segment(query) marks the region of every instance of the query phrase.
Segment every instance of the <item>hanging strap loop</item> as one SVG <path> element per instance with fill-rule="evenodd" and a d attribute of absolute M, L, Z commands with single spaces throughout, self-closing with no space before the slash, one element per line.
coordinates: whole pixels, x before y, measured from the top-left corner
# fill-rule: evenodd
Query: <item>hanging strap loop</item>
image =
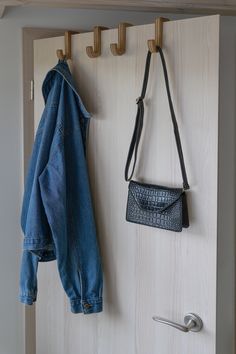
<path fill-rule="evenodd" d="M 152 52 L 148 51 L 146 59 L 145 69 L 142 89 L 141 96 L 137 98 L 136 102 L 138 107 L 136 116 L 135 125 L 131 142 L 129 149 L 127 160 L 125 168 L 125 180 L 129 182 L 132 178 L 135 168 L 137 159 L 138 149 L 140 141 L 143 126 L 144 110 L 144 103 L 143 101 L 145 97 L 148 81 L 150 66 L 151 56 Z M 183 189 L 186 190 L 190 188 L 188 182 L 185 166 L 182 148 L 178 127 L 172 100 L 170 91 L 168 75 L 164 55 L 162 49 L 158 46 L 157 48 L 161 58 L 162 66 L 164 75 L 165 83 L 168 99 L 171 116 L 175 137 L 177 148 L 183 180 Z M 134 159 L 132 170 L 129 177 L 129 170 L 131 162 L 133 155 Z"/>

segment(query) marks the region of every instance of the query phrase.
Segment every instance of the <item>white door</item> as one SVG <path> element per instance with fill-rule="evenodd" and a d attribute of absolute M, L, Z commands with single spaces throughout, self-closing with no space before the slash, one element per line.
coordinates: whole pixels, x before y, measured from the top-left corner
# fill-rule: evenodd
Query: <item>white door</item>
<path fill-rule="evenodd" d="M 36 308 L 37 354 L 216 354 L 217 320 L 216 312 L 217 300 L 217 192 L 219 60 L 219 16 L 207 17 L 168 22 L 164 24 L 163 49 L 166 57 L 173 99 L 180 130 L 187 171 L 191 188 L 188 197 L 191 226 L 180 234 L 125 222 L 125 215 L 128 185 L 124 180 L 124 168 L 134 124 L 136 111 L 135 99 L 140 95 L 147 49 L 147 40 L 154 37 L 154 24 L 127 28 L 127 50 L 125 56 L 113 57 L 109 48 L 111 43 L 117 41 L 117 29 L 102 31 L 102 56 L 91 60 L 86 53 L 86 46 L 93 44 L 93 33 L 75 34 L 72 41 L 73 61 L 71 67 L 84 103 L 93 116 L 90 127 L 88 160 L 91 186 L 104 271 L 104 313 L 89 315 L 75 315 L 70 312 L 68 301 L 61 286 L 55 262 L 39 265 L 39 294 Z M 181 186 L 182 181 L 159 55 L 153 55 L 146 104 L 145 123 L 135 178 L 140 181 L 173 186 Z M 57 63 L 56 49 L 64 47 L 63 37 L 35 40 L 35 121 L 38 122 L 43 108 L 41 89 L 42 82 L 48 70 Z M 185 333 L 171 327 L 153 321 L 152 316 L 157 315 L 182 324 L 185 315 L 192 311 L 202 318 L 204 326 L 200 333 Z"/>

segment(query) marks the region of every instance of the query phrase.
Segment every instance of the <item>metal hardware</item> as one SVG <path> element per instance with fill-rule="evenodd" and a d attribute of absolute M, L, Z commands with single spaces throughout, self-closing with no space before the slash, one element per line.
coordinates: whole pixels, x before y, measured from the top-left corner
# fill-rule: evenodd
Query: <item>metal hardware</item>
<path fill-rule="evenodd" d="M 34 101 L 34 80 L 31 80 L 30 83 L 30 101 Z"/>
<path fill-rule="evenodd" d="M 151 318 L 156 321 L 163 324 L 168 325 L 186 333 L 187 332 L 197 332 L 201 331 L 202 327 L 203 327 L 203 323 L 200 317 L 197 315 L 193 313 L 189 313 L 184 317 L 184 321 L 185 325 L 183 325 L 158 316 L 154 316 Z"/>
<path fill-rule="evenodd" d="M 137 99 L 136 97 L 136 104 L 139 104 L 140 101 L 143 101 L 143 98 L 142 97 L 138 97 Z"/>

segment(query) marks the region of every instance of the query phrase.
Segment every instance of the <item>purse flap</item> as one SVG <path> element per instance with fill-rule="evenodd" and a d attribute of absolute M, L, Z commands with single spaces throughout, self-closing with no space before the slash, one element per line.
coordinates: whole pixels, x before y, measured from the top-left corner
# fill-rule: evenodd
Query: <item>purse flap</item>
<path fill-rule="evenodd" d="M 163 212 L 169 208 L 179 200 L 183 193 L 183 188 L 172 188 L 161 186 L 149 184 L 143 184 L 132 180 L 129 184 L 129 190 L 139 208 L 143 210 L 155 211 L 160 213 Z"/>

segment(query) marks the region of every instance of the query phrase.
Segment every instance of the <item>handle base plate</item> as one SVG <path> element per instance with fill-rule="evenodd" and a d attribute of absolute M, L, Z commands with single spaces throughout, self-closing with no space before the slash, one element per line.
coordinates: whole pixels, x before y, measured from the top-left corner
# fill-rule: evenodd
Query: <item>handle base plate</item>
<path fill-rule="evenodd" d="M 203 325 L 203 323 L 200 317 L 197 315 L 193 313 L 188 313 L 184 318 L 184 322 L 186 326 L 187 326 L 187 325 L 190 321 L 194 321 L 195 325 L 195 326 L 191 328 L 191 331 L 194 332 L 198 332 L 202 329 Z"/>

